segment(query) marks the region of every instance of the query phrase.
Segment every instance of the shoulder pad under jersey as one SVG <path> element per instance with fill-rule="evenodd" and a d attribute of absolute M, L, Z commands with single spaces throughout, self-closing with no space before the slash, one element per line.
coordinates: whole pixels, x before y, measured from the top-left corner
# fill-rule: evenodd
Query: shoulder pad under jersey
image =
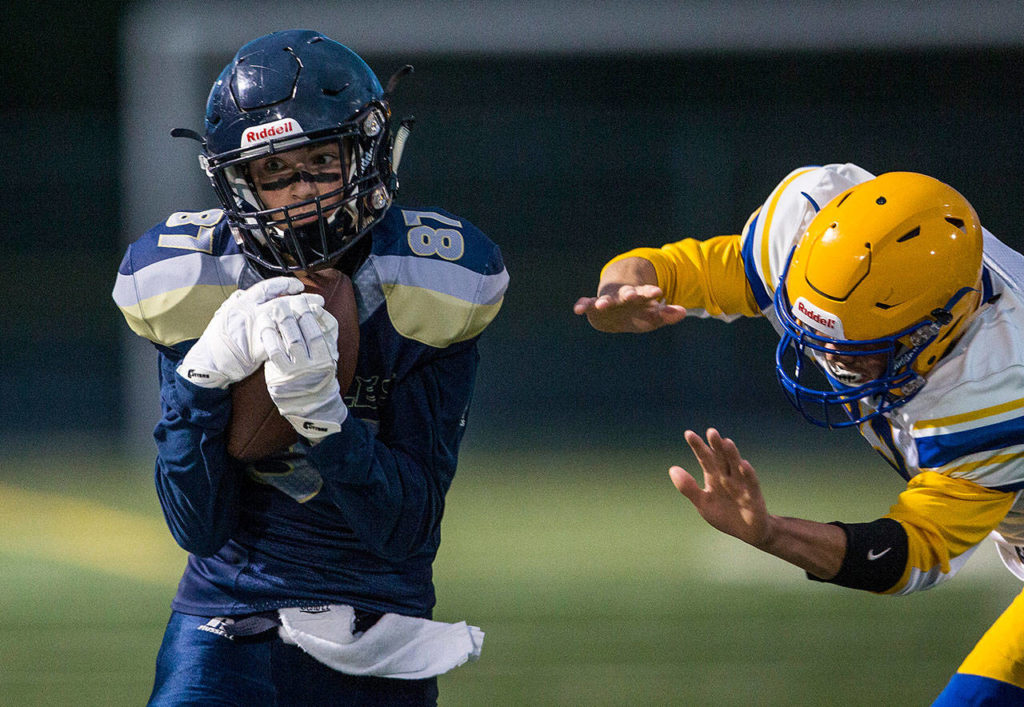
<path fill-rule="evenodd" d="M 213 209 L 202 212 L 175 212 L 164 222 L 152 228 L 129 246 L 120 265 L 112 296 L 133 332 L 157 344 L 168 347 L 198 338 L 221 303 L 237 289 L 240 275 L 245 265 L 245 257 L 239 252 L 220 210 Z"/>
<path fill-rule="evenodd" d="M 386 306 L 391 324 L 402 337 L 440 348 L 478 336 L 495 317 L 501 306 L 509 278 L 498 247 L 469 222 L 439 209 L 419 210 L 400 207 L 395 205 L 373 231 L 373 251 L 355 277 L 362 301 L 361 318 L 367 318 L 382 305 Z"/>
<path fill-rule="evenodd" d="M 1024 348 L 1024 333 L 1021 295 L 1007 287 L 998 300 L 978 312 L 968 325 L 961 338 L 928 374 L 927 383 L 916 396 L 894 414 L 908 430 L 916 445 L 917 465 L 922 469 L 968 480 L 988 488 L 1006 491 L 1024 490 L 1024 369 L 1019 355 Z"/>

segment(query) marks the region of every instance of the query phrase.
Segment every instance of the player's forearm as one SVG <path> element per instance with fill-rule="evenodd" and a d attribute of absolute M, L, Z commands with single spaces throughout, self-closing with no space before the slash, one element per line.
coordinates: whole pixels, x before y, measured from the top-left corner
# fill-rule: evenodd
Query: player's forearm
<path fill-rule="evenodd" d="M 196 462 L 184 463 L 182 459 L 161 457 L 157 459 L 156 480 L 157 493 L 168 528 L 178 545 L 190 553 L 202 557 L 211 556 L 226 543 L 238 523 L 238 478 L 226 469 L 221 473 L 208 474 L 208 469 Z M 197 441 L 197 450 L 209 447 Z"/>
<path fill-rule="evenodd" d="M 174 373 L 175 362 L 161 356 L 162 376 L 161 394 L 166 412 L 153 433 L 158 452 L 155 479 L 157 494 L 168 526 L 176 542 L 185 550 L 199 556 L 211 556 L 226 542 L 237 523 L 240 471 L 231 461 L 226 452 L 223 432 L 230 414 L 230 393 L 217 389 L 202 389 L 183 380 Z"/>
<path fill-rule="evenodd" d="M 616 292 L 622 285 L 658 285 L 658 277 L 654 266 L 649 260 L 639 257 L 629 257 L 611 262 L 602 270 L 597 293 L 599 296 Z"/>
<path fill-rule="evenodd" d="M 758 548 L 790 563 L 821 579 L 830 580 L 840 571 L 846 551 L 846 535 L 842 529 L 834 525 L 790 517 L 772 516 L 768 538 Z"/>

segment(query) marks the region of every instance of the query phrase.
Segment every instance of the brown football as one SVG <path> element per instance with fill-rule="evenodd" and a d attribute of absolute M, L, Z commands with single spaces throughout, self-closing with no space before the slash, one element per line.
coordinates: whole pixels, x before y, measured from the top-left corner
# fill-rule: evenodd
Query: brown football
<path fill-rule="evenodd" d="M 227 451 L 231 456 L 243 461 L 254 461 L 287 448 L 298 440 L 297 432 L 279 413 L 267 390 L 263 366 L 248 378 L 231 385 L 232 412 L 227 431 Z M 319 294 L 324 297 L 325 307 L 339 322 L 337 377 L 342 395 L 348 390 L 355 372 L 359 347 L 359 319 L 353 287 L 349 277 L 336 269 L 326 269 L 298 277 L 306 284 L 305 292 Z"/>

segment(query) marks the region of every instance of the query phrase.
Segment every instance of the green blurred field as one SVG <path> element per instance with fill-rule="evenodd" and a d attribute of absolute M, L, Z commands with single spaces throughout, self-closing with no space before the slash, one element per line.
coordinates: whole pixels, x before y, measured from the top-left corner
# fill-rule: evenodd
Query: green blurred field
<path fill-rule="evenodd" d="M 690 459 L 661 451 L 492 451 L 469 447 L 449 499 L 436 575 L 439 620 L 467 620 L 487 632 L 482 659 L 441 678 L 442 705 L 927 705 L 974 642 L 1020 588 L 986 545 L 954 582 L 936 590 L 903 599 L 882 598 L 805 581 L 800 572 L 707 529 L 667 480 L 667 465 Z M 146 462 L 130 464 L 92 456 L 56 453 L 31 460 L 0 458 L 0 705 L 142 705 L 148 695 L 154 659 L 183 557 L 164 528 Z M 902 485 L 877 462 L 849 459 L 809 476 L 805 468 L 829 461 L 825 454 L 795 462 L 765 451 L 753 456 L 773 512 L 821 519 L 871 520 L 885 510 Z"/>

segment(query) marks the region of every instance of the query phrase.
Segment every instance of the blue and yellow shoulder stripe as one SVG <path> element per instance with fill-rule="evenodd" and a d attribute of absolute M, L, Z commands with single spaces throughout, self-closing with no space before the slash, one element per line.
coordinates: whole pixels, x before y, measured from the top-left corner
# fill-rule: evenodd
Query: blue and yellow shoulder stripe
<path fill-rule="evenodd" d="M 199 212 L 177 212 L 150 230 L 129 246 L 120 265 L 112 296 L 131 329 L 139 335 L 161 346 L 170 347 L 198 338 L 221 303 L 237 289 L 239 277 L 245 265 L 245 259 L 232 239 L 221 211 L 215 209 Z"/>
<path fill-rule="evenodd" d="M 936 470 L 951 476 L 972 480 L 989 488 L 1006 491 L 1018 491 L 1024 488 L 1024 397 L 946 417 L 918 421 L 912 430 L 918 449 L 920 468 Z"/>

